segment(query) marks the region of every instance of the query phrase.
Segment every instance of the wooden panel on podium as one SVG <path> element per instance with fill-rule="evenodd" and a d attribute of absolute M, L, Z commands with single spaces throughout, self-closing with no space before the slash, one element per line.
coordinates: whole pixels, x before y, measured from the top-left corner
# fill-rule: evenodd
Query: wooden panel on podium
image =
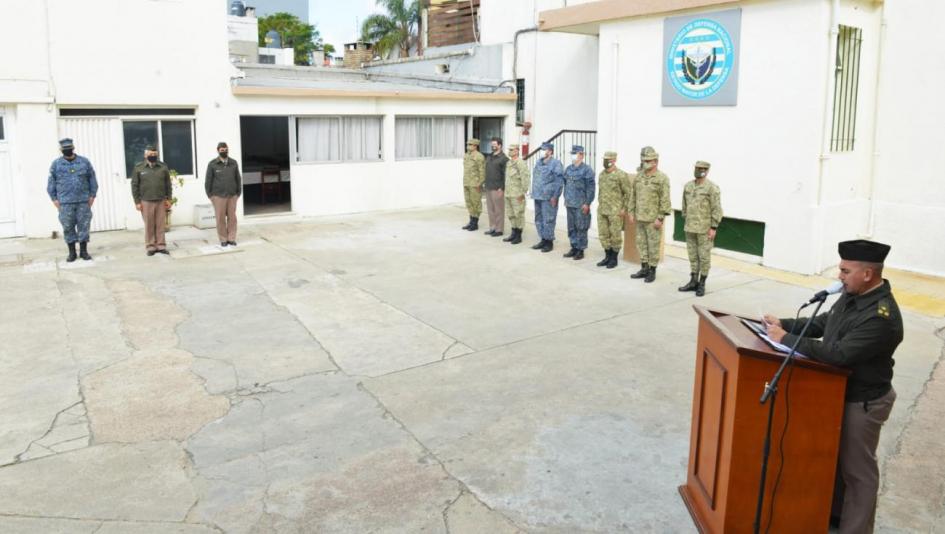
<path fill-rule="evenodd" d="M 694 306 L 699 317 L 689 462 L 686 482 L 679 491 L 698 529 L 704 533 L 732 533 L 753 532 L 768 406 L 758 402 L 766 383 L 774 374 L 785 356 L 772 350 L 734 315 Z M 829 519 L 848 371 L 807 359 L 800 359 L 782 376 L 776 400 L 761 531 L 771 525 L 770 532 L 827 532 Z M 771 497 L 779 469 L 783 469 L 772 512 Z M 786 434 L 782 432 L 788 414 L 789 424 Z"/>

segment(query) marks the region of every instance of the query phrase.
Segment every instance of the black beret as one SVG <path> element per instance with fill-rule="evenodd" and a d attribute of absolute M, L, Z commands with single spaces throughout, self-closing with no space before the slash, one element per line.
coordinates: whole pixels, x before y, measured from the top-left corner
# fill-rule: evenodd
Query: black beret
<path fill-rule="evenodd" d="M 861 239 L 857 240 L 846 241 L 838 243 L 838 253 L 842 259 L 852 261 L 860 261 L 874 263 L 883 263 L 891 248 L 891 246 L 881 243 Z"/>

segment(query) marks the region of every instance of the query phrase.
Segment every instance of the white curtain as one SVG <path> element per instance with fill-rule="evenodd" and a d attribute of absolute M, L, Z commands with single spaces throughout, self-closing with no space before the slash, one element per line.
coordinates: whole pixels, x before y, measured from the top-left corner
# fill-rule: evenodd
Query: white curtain
<path fill-rule="evenodd" d="M 298 119 L 298 149 L 300 161 L 306 162 L 341 161 L 341 121 L 339 117 L 310 117 Z"/>
<path fill-rule="evenodd" d="M 432 150 L 434 158 L 457 158 L 462 157 L 464 150 L 465 119 L 462 117 L 437 117 L 433 118 L 432 131 Z"/>
<path fill-rule="evenodd" d="M 343 129 L 343 161 L 377 161 L 381 159 L 381 143 L 382 121 L 381 117 L 342 117 Z"/>
<path fill-rule="evenodd" d="M 395 159 L 405 159 L 428 158 L 433 157 L 433 151 L 432 118 L 426 117 L 397 117 L 395 121 Z"/>

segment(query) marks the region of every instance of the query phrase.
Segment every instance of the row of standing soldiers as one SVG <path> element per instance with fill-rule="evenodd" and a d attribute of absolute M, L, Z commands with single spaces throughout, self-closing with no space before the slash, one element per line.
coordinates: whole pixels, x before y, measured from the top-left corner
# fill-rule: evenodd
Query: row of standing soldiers
<path fill-rule="evenodd" d="M 605 151 L 603 159 L 604 170 L 599 174 L 595 188 L 595 172 L 584 160 L 585 148 L 576 144 L 571 149 L 571 164 L 566 167 L 555 157 L 553 144 L 545 143 L 540 147 L 543 152 L 531 176 L 516 144 L 509 145 L 507 156 L 502 153 L 502 140 L 494 137 L 491 142 L 492 153 L 485 157 L 479 150 L 480 141 L 474 138 L 469 140 L 464 158 L 463 186 L 469 221 L 463 230 L 476 231 L 482 208 L 482 193 L 485 186 L 490 225 L 487 235 L 500 236 L 504 233 L 503 211 L 508 213 L 512 234 L 503 240 L 515 245 L 522 241 L 526 194 L 534 200 L 535 224 L 540 240 L 532 248 L 547 253 L 553 249 L 559 199 L 563 193 L 571 248 L 563 257 L 579 260 L 584 258 L 591 218 L 591 208 L 596 192 L 598 235 L 606 256 L 596 265 L 608 268 L 616 268 L 626 223 L 634 226 L 641 268 L 630 277 L 653 283 L 659 262 L 664 220 L 671 212 L 669 178 L 658 169 L 659 155 L 651 146 L 644 147 L 640 154 L 640 165 L 634 175 L 617 167 L 617 152 Z M 723 217 L 718 186 L 707 178 L 710 167 L 709 162 L 697 161 L 694 167 L 694 179 L 685 185 L 681 212 L 685 222 L 684 228 L 691 269 L 690 280 L 678 290 L 695 292 L 702 297 L 711 262 L 711 252 L 718 227 Z"/>

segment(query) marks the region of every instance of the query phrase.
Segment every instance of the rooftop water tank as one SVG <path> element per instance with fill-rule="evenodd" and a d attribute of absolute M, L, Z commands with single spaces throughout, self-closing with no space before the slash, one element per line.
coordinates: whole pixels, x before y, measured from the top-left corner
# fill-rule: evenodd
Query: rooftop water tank
<path fill-rule="evenodd" d="M 230 4 L 230 15 L 244 17 L 246 8 L 244 2 L 241 0 L 233 0 Z"/>

